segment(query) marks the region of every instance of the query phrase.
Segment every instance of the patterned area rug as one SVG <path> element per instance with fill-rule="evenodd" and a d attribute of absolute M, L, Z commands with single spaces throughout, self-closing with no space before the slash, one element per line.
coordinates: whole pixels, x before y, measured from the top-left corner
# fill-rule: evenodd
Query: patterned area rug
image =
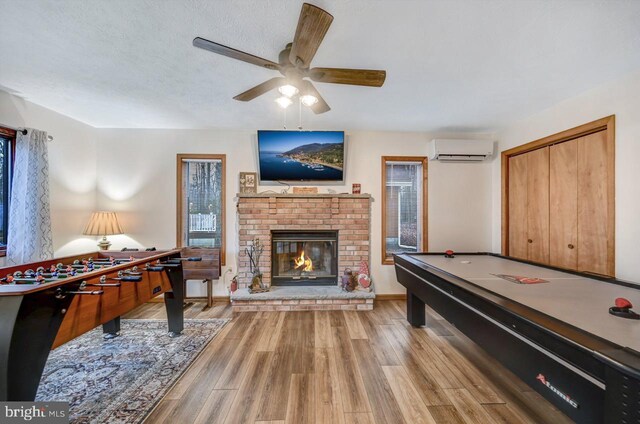
<path fill-rule="evenodd" d="M 100 327 L 83 335 L 52 351 L 46 365 L 36 399 L 38 401 L 69 401 L 71 423 L 137 423 L 143 420 L 208 344 L 230 319 L 215 319 L 185 320 L 185 328 L 181 336 L 174 338 L 167 337 L 167 324 L 165 320 L 121 320 L 121 336 L 110 340 L 103 340 Z"/>

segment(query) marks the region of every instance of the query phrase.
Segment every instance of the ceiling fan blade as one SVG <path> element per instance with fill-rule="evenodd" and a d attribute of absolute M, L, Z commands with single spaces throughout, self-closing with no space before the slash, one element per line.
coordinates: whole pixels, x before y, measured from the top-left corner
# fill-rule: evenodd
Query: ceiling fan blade
<path fill-rule="evenodd" d="M 315 114 L 322 114 L 332 109 L 329 106 L 311 82 L 304 80 L 304 86 L 305 86 L 304 90 L 305 94 L 310 94 L 315 96 L 319 101 L 310 107 Z"/>
<path fill-rule="evenodd" d="M 345 84 L 376 87 L 380 87 L 384 84 L 386 76 L 386 71 L 382 70 L 348 69 L 342 68 L 312 68 L 307 74 L 313 81 L 327 83 Z"/>
<path fill-rule="evenodd" d="M 193 46 L 200 48 L 222 55 L 249 63 L 269 69 L 278 70 L 281 65 L 263 58 L 222 45 L 196 36 L 193 41 Z"/>
<path fill-rule="evenodd" d="M 304 2 L 300 15 L 290 54 L 290 60 L 292 64 L 299 65 L 303 68 L 308 68 L 333 20 L 333 16 L 319 7 Z"/>
<path fill-rule="evenodd" d="M 284 77 L 275 77 L 270 79 L 234 97 L 235 100 L 244 101 L 249 101 L 279 86 L 284 84 L 286 80 Z"/>

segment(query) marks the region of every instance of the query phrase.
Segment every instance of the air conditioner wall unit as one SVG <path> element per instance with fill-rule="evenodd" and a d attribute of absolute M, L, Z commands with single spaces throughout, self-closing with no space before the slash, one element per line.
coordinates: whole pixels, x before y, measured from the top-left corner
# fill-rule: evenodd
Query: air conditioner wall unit
<path fill-rule="evenodd" d="M 452 139 L 434 139 L 429 142 L 428 151 L 429 160 L 437 160 L 445 162 L 474 162 L 483 161 L 491 158 L 493 154 L 493 140 Z"/>

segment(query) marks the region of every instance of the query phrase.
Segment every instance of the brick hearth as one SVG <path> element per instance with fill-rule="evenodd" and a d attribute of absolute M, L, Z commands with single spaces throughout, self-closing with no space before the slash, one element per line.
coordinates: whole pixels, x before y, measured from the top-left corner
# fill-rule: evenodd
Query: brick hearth
<path fill-rule="evenodd" d="M 331 230 L 338 231 L 339 254 L 338 259 L 338 275 L 342 275 L 346 267 L 357 271 L 362 260 L 370 264 L 370 209 L 371 198 L 369 194 L 354 195 L 348 194 L 238 194 L 237 208 L 239 228 L 239 264 L 238 271 L 239 287 L 246 288 L 250 282 L 249 260 L 244 249 L 257 237 L 265 248 L 259 264 L 265 282 L 271 282 L 271 230 Z"/>
<path fill-rule="evenodd" d="M 375 297 L 375 293 L 362 291 L 346 292 L 341 290 L 337 287 L 287 287 L 277 286 L 272 288 L 270 292 L 249 294 L 248 289 L 240 289 L 232 295 L 233 312 L 264 311 L 329 310 L 372 310 Z"/>

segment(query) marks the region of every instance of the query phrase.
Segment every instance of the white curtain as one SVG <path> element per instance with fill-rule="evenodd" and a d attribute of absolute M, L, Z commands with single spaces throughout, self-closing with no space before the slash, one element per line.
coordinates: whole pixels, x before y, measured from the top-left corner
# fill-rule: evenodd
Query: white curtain
<path fill-rule="evenodd" d="M 49 188 L 49 172 L 47 142 L 47 132 L 33 129 L 29 129 L 26 135 L 18 132 L 13 170 L 13 175 L 10 195 L 7 252 L 7 257 L 9 264 L 18 264 L 51 259 L 53 255 L 51 228 Z"/>

